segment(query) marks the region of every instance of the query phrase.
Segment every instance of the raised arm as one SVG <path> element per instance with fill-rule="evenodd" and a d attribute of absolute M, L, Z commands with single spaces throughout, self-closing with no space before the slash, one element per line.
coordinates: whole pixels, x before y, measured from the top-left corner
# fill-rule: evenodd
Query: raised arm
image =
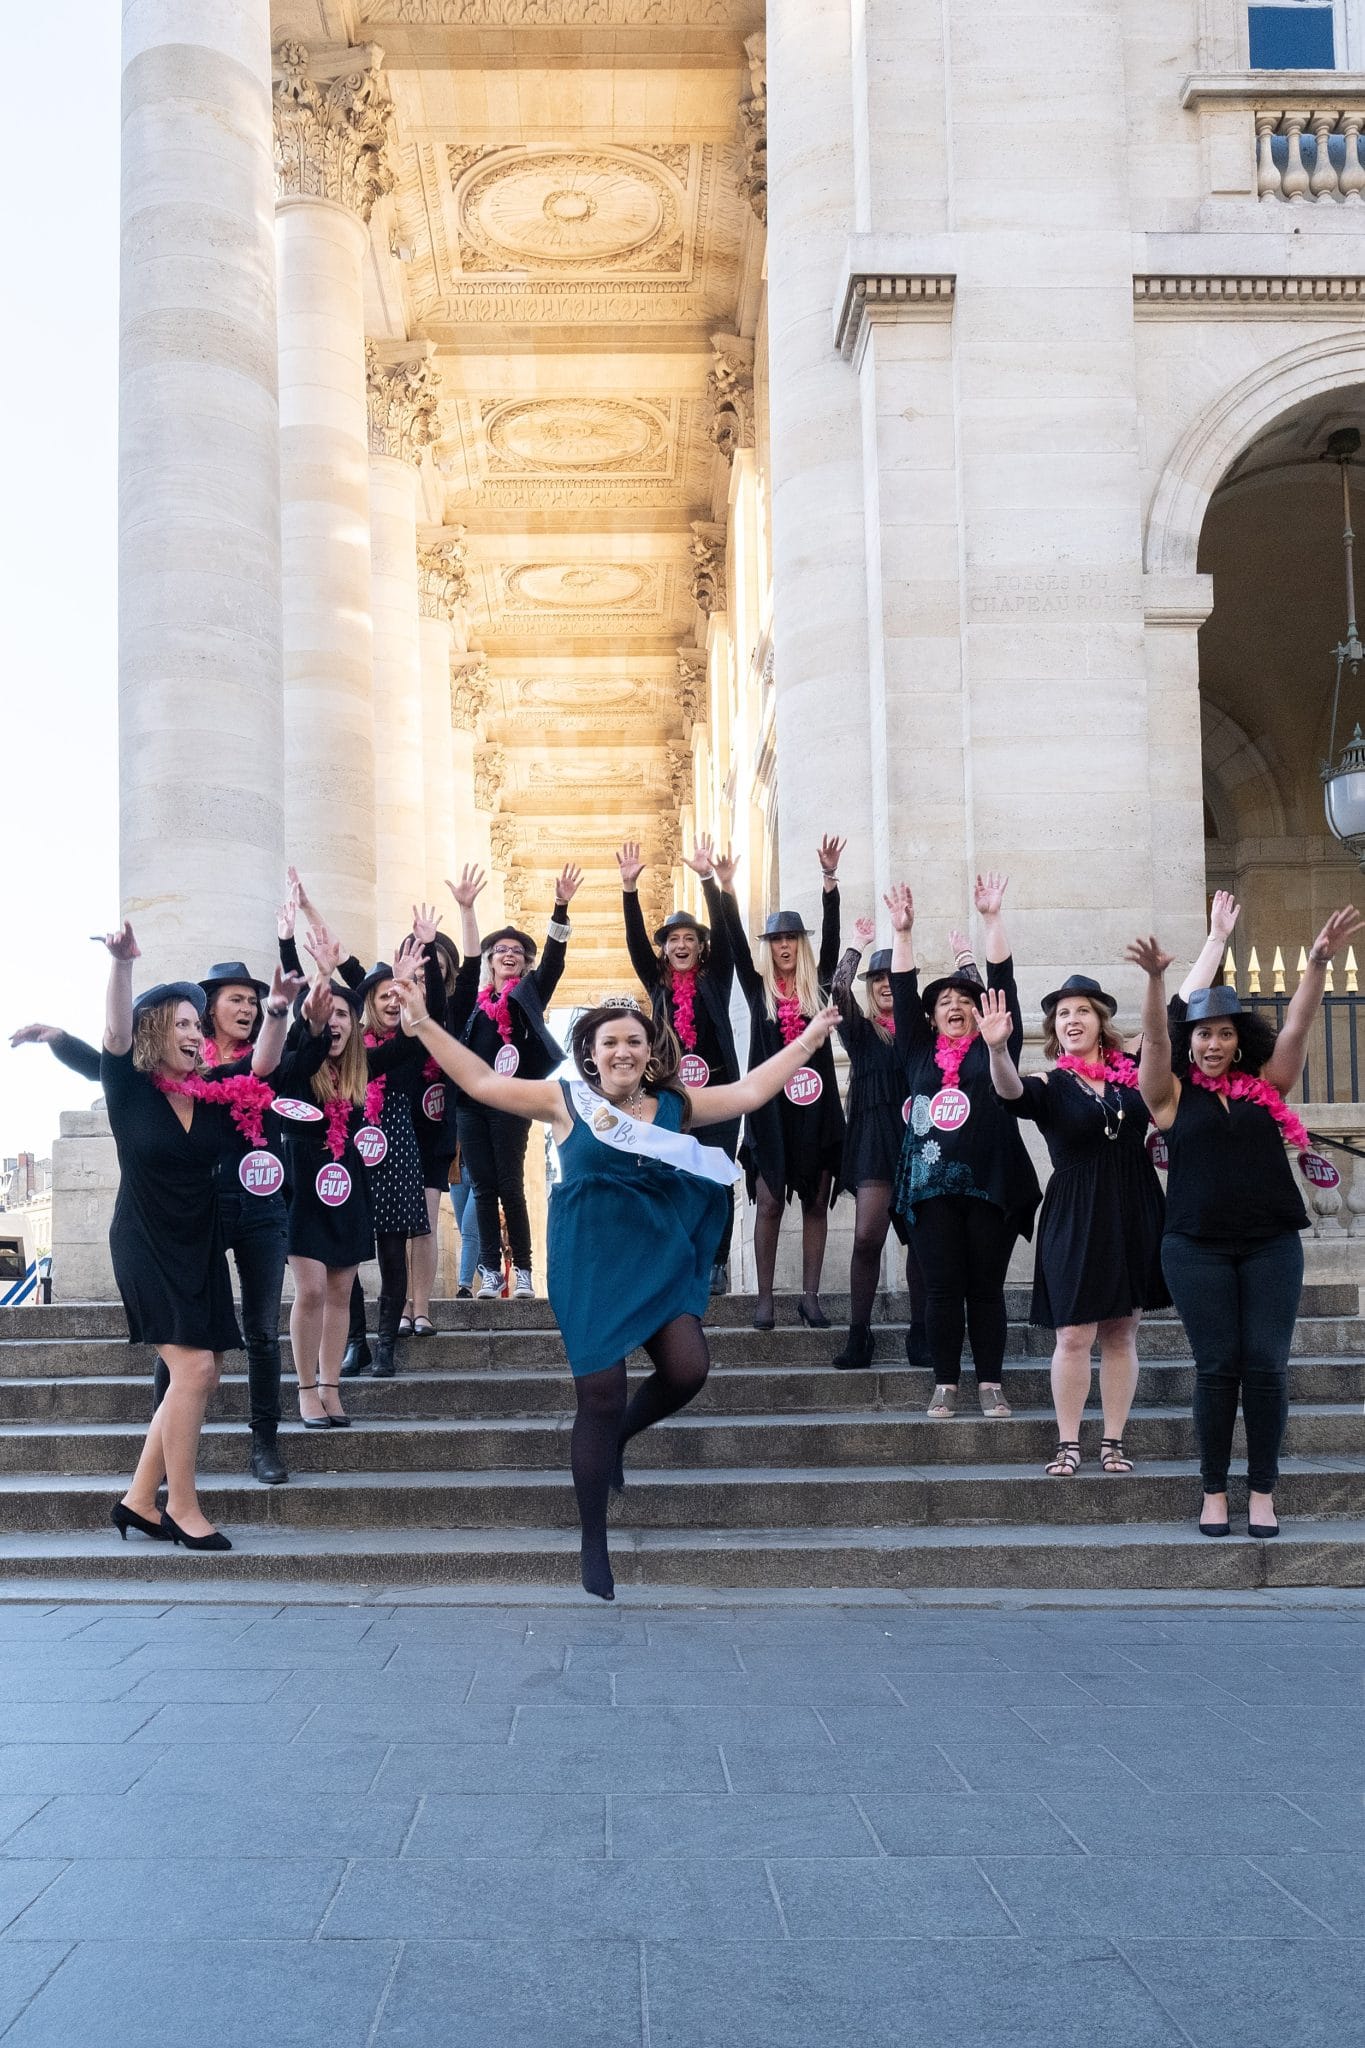
<path fill-rule="evenodd" d="M 46 1043 L 59 1062 L 88 1080 L 98 1081 L 100 1077 L 100 1054 L 96 1048 L 60 1028 L 40 1023 L 34 1023 L 19 1028 L 12 1034 L 9 1042 L 12 1049 L 27 1043 Z"/>
<path fill-rule="evenodd" d="M 921 1003 L 913 947 L 914 904 L 910 888 L 903 883 L 894 885 L 883 898 L 890 915 L 893 931 L 891 982 L 895 1040 L 902 1063 L 931 1040 L 932 1030 Z"/>
<path fill-rule="evenodd" d="M 644 866 L 638 842 L 627 841 L 616 854 L 621 878 L 623 915 L 628 953 L 637 976 L 645 990 L 652 996 L 662 977 L 656 953 L 649 942 L 638 894 L 638 880 Z"/>
<path fill-rule="evenodd" d="M 702 886 L 710 923 L 710 950 L 708 975 L 725 996 L 727 1003 L 735 971 L 735 956 L 729 922 L 724 913 L 722 892 L 712 876 L 703 877 Z"/>
<path fill-rule="evenodd" d="M 1330 917 L 1310 948 L 1307 966 L 1289 1005 L 1286 1020 L 1276 1040 L 1275 1048 L 1262 1073 L 1262 1078 L 1284 1095 L 1301 1076 L 1309 1031 L 1324 997 L 1327 968 L 1332 958 L 1365 929 L 1365 922 L 1349 904 Z"/>
<path fill-rule="evenodd" d="M 1240 905 L 1229 891 L 1216 891 L 1212 901 L 1209 932 L 1203 948 L 1180 985 L 1179 994 L 1186 1002 L 1195 990 L 1213 986 L 1240 913 Z"/>
<path fill-rule="evenodd" d="M 830 1004 L 811 1019 L 797 1039 L 734 1083 L 700 1089 L 688 1089 L 694 1125 L 714 1124 L 752 1112 L 777 1095 L 794 1074 L 816 1054 L 840 1019 L 837 1009 Z"/>
<path fill-rule="evenodd" d="M 980 1005 L 980 1034 L 989 1051 L 991 1082 L 996 1093 L 1003 1101 L 1016 1101 L 1024 1095 L 1023 1084 L 1010 1048 L 1014 1025 L 1014 1020 L 1005 991 L 998 989 L 989 989 L 983 993 Z"/>
<path fill-rule="evenodd" d="M 723 887 L 720 899 L 730 941 L 735 972 L 746 1001 L 751 1002 L 762 992 L 762 981 L 754 962 L 750 945 L 744 930 L 736 898 L 728 887 Z"/>
<path fill-rule="evenodd" d="M 546 1007 L 564 971 L 569 933 L 568 908 L 583 879 L 583 869 L 571 863 L 566 863 L 556 884 L 556 894 L 545 946 L 537 963 L 530 976 L 540 996 L 542 1007 Z"/>
<path fill-rule="evenodd" d="M 558 1084 L 551 1081 L 529 1081 L 500 1075 L 430 1018 L 420 989 L 414 984 L 404 984 L 401 992 L 403 1032 L 418 1041 L 445 1074 L 473 1099 L 514 1115 L 551 1123 L 559 1135 L 565 1135 L 570 1123 Z"/>
<path fill-rule="evenodd" d="M 821 988 L 828 988 L 839 960 L 841 935 L 840 920 L 840 900 L 837 881 L 838 863 L 846 842 L 832 835 L 825 835 L 818 850 L 822 877 L 822 900 L 821 943 L 817 969 Z"/>
<path fill-rule="evenodd" d="M 461 948 L 465 962 L 478 960 L 481 942 L 475 906 L 476 899 L 486 885 L 486 874 L 474 864 L 466 864 L 463 868 L 458 882 L 447 879 L 446 884 L 461 912 Z"/>
<path fill-rule="evenodd" d="M 133 1034 L 132 965 L 141 955 L 130 924 L 126 920 L 119 931 L 105 936 L 104 943 L 111 956 L 111 966 L 106 998 L 106 1024 L 102 1043 L 105 1050 L 122 1056 L 131 1049 Z"/>
<path fill-rule="evenodd" d="M 1011 949 L 1005 934 L 1002 918 L 1003 897 L 1008 886 L 1008 876 L 996 870 L 977 875 L 974 891 L 974 903 L 983 925 L 987 965 L 1003 962 L 1010 957 Z"/>
<path fill-rule="evenodd" d="M 267 1078 L 275 1073 L 280 1064 L 288 1031 L 291 1007 L 296 996 L 302 993 L 307 984 L 301 973 L 287 974 L 282 966 L 277 965 L 272 976 L 272 985 L 264 1006 L 261 1026 L 252 1053 L 250 1072 L 259 1078 Z"/>
<path fill-rule="evenodd" d="M 1139 1066 L 1139 1083 L 1143 1099 L 1157 1128 L 1167 1130 L 1174 1119 L 1179 1102 L 1181 1085 L 1173 1074 L 1165 992 L 1165 974 L 1172 960 L 1153 935 L 1135 940 L 1126 950 L 1125 958 L 1141 968 L 1146 978 L 1142 1011 L 1142 1042 Z"/>

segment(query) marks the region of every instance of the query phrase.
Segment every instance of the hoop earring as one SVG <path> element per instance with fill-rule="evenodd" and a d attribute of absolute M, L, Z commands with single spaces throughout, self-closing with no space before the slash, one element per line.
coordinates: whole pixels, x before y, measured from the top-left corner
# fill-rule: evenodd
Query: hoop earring
<path fill-rule="evenodd" d="M 582 1068 L 585 1075 L 595 1078 L 599 1076 L 599 1070 L 594 1061 L 585 1055 L 582 1061 Z"/>
<path fill-rule="evenodd" d="M 1241 1064 L 1243 1056 L 1241 1048 L 1239 1046 L 1232 1057 L 1232 1064 Z"/>

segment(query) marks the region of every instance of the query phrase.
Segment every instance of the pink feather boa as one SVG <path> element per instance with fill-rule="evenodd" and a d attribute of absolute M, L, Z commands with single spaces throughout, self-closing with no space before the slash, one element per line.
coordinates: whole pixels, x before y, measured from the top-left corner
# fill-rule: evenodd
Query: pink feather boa
<path fill-rule="evenodd" d="M 497 997 L 493 996 L 491 984 L 486 984 L 479 989 L 477 999 L 479 1007 L 496 1026 L 502 1045 L 510 1044 L 512 1036 L 512 1018 L 510 1006 L 510 996 L 516 982 L 508 982 Z"/>
<path fill-rule="evenodd" d="M 803 1031 L 808 1020 L 802 1013 L 799 1002 L 794 992 L 787 993 L 787 985 L 778 980 L 776 984 L 776 1017 L 784 1047 L 793 1044 Z"/>
<path fill-rule="evenodd" d="M 696 969 L 682 970 L 674 969 L 672 975 L 671 990 L 674 1030 L 685 1049 L 695 1052 L 697 1044 L 695 1005 L 697 985 L 697 973 Z"/>
<path fill-rule="evenodd" d="M 945 1088 L 958 1088 L 961 1065 L 979 1035 L 976 1029 L 960 1037 L 951 1038 L 941 1032 L 937 1036 L 934 1054 Z"/>
<path fill-rule="evenodd" d="M 1063 1055 L 1055 1062 L 1058 1070 L 1074 1073 L 1093 1082 L 1107 1081 L 1136 1089 L 1139 1084 L 1138 1069 L 1132 1060 L 1120 1052 L 1110 1052 L 1100 1061 L 1088 1061 L 1077 1055 Z"/>
<path fill-rule="evenodd" d="M 221 1080 L 211 1082 L 200 1075 L 172 1078 L 158 1072 L 151 1077 L 160 1092 L 228 1106 L 232 1122 L 239 1133 L 252 1146 L 258 1148 L 265 1144 L 264 1109 L 274 1098 L 274 1090 L 269 1084 L 252 1075 L 229 1076 Z"/>
<path fill-rule="evenodd" d="M 1278 1126 L 1287 1145 L 1299 1152 L 1310 1149 L 1311 1141 L 1306 1128 L 1277 1090 L 1259 1078 L 1242 1075 L 1211 1078 L 1192 1068 L 1189 1077 L 1193 1084 L 1213 1094 L 1251 1102 L 1267 1111 Z"/>

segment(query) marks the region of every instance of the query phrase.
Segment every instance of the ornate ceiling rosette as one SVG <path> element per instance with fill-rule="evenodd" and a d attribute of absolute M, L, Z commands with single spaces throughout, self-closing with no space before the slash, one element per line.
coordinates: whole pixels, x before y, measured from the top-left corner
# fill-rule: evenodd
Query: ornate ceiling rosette
<path fill-rule="evenodd" d="M 484 154 L 462 169 L 463 152 L 451 155 L 461 271 L 564 276 L 591 274 L 678 276 L 685 262 L 685 188 L 665 155 L 644 150 L 517 147 Z"/>
<path fill-rule="evenodd" d="M 586 561 L 543 563 L 513 568 L 505 575 L 506 604 L 517 609 L 564 611 L 626 611 L 653 610 L 657 602 L 657 572 L 651 565 Z"/>
<path fill-rule="evenodd" d="M 662 410 L 646 403 L 591 396 L 523 400 L 488 408 L 483 423 L 493 473 L 514 472 L 558 475 L 567 472 L 644 475 L 666 472 L 669 464 L 669 420 Z"/>

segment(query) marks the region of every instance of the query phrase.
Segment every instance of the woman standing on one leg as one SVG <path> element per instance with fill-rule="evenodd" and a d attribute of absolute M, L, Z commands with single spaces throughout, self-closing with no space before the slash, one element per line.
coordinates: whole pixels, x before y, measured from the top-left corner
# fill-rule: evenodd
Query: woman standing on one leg
<path fill-rule="evenodd" d="M 988 1056 L 977 1029 L 980 986 L 960 970 L 931 982 L 920 995 L 913 945 L 914 904 L 909 888 L 898 884 L 886 898 L 894 932 L 891 976 L 896 1039 L 911 1099 L 894 1200 L 896 1208 L 912 1225 L 914 1245 L 925 1276 L 927 1338 L 936 1381 L 927 1412 L 938 1420 L 955 1414 L 964 1334 L 970 1338 L 982 1413 L 990 1417 L 1009 1416 L 1001 1382 L 1007 1331 L 1004 1285 L 1016 1237 L 1029 1236 L 1041 1192 L 1018 1128 L 991 1088 Z M 985 929 L 988 985 L 1004 992 L 1011 1019 L 1010 1050 L 1016 1060 L 1022 1047 L 1023 1028 L 1001 909 L 1008 878 L 994 873 L 977 877 L 974 900 Z"/>
<path fill-rule="evenodd" d="M 1159 1262 L 1165 1200 L 1146 1148 L 1147 1111 L 1138 1088 L 1138 1074 L 1111 1025 L 1116 1002 L 1087 976 L 1074 975 L 1043 999 L 1045 1056 L 1056 1063 L 1051 1075 L 1021 1078 L 1007 1045 L 1013 1025 L 1002 993 L 989 993 L 983 998 L 981 1032 L 989 1048 L 992 1083 L 1008 1111 L 1039 1124 L 1053 1165 L 1039 1221 L 1031 1322 L 1056 1331 L 1050 1379 L 1060 1441 L 1047 1473 L 1070 1478 L 1080 1466 L 1080 1422 L 1090 1386 L 1092 1349 L 1098 1336 L 1104 1433 L 1099 1460 L 1106 1474 L 1132 1471 L 1122 1440 L 1138 1381 L 1136 1334 L 1142 1312 L 1169 1304 Z"/>
<path fill-rule="evenodd" d="M 228 1550 L 231 1542 L 207 1520 L 198 1502 L 195 1468 L 206 1404 L 218 1382 L 224 1353 L 242 1346 L 231 1294 L 217 1195 L 218 1166 L 237 1121 L 259 1123 L 274 1092 L 263 1079 L 275 1069 L 283 1046 L 288 1003 L 299 984 L 277 971 L 270 993 L 271 1005 L 252 1056 L 252 1073 L 218 1081 L 201 1073 L 203 990 L 193 982 L 162 985 L 131 998 L 132 962 L 140 955 L 130 925 L 105 940 L 112 959 L 100 1075 L 119 1160 L 120 1181 L 110 1233 L 110 1250 L 132 1342 L 155 1344 L 169 1372 L 169 1390 L 153 1416 L 131 1485 L 110 1515 L 122 1538 L 130 1528 L 198 1550 Z M 156 1495 L 164 1477 L 168 1507 L 159 1514 Z"/>
<path fill-rule="evenodd" d="M 797 1304 L 798 1318 L 809 1327 L 829 1327 L 819 1296 L 830 1204 L 841 1165 L 845 1127 L 831 1047 L 824 1038 L 809 1067 L 798 1070 L 784 1090 L 747 1117 L 740 1154 L 751 1199 L 755 1201 L 754 1251 L 758 1294 L 753 1327 L 772 1330 L 775 1323 L 773 1295 L 778 1242 L 784 1208 L 796 1195 L 802 1212 L 802 1295 Z M 733 895 L 726 889 L 721 902 L 729 923 L 736 971 L 750 1011 L 749 1068 L 754 1070 L 796 1039 L 821 1008 L 840 956 L 838 865 L 844 842 L 828 835 L 818 848 L 822 879 L 822 933 L 818 962 L 800 912 L 779 911 L 769 916 L 758 940 L 763 949 L 761 968 L 755 965 Z"/>
<path fill-rule="evenodd" d="M 1308 1032 L 1322 1001 L 1328 964 L 1365 926 L 1352 905 L 1332 915 L 1318 936 L 1278 1037 L 1263 1019 L 1242 1010 L 1234 989 L 1220 986 L 1193 991 L 1184 1023 L 1169 1028 L 1163 981 L 1171 960 L 1154 937 L 1135 940 L 1127 955 L 1146 975 L 1140 1072 L 1141 1091 L 1153 1121 L 1166 1134 L 1169 1155 L 1164 1274 L 1193 1349 L 1196 1369 L 1194 1410 L 1204 1492 L 1199 1527 L 1208 1536 L 1226 1536 L 1230 1529 L 1227 1482 L 1239 1392 L 1247 1442 L 1249 1535 L 1264 1537 L 1278 1534 L 1273 1495 L 1288 1408 L 1288 1362 L 1302 1285 L 1303 1253 L 1299 1234 L 1309 1223 L 1285 1148 L 1307 1150 L 1308 1133 L 1283 1098 L 1301 1074 Z"/>
<path fill-rule="evenodd" d="M 690 1090 L 677 1080 L 678 1046 L 672 1034 L 632 1003 L 599 1006 L 577 1021 L 572 1037 L 578 1080 L 527 1082 L 498 1075 L 424 1015 L 419 995 L 404 998 L 404 1023 L 473 1099 L 549 1123 L 559 1145 L 562 1176 L 550 1203 L 549 1293 L 575 1378 L 578 1405 L 572 1440 L 573 1475 L 582 1529 L 581 1576 L 585 1589 L 607 1600 L 615 1596 L 605 1529 L 610 1486 L 623 1484 L 620 1452 L 633 1436 L 692 1400 L 706 1380 L 709 1358 L 701 1321 L 709 1297 L 710 1271 L 727 1193 L 738 1170 L 716 1149 L 698 1144 L 687 1132 L 694 1121 L 702 1126 L 754 1110 L 822 1048 L 837 1014 L 820 1010 L 793 1043 L 731 1087 Z M 625 1357 L 643 1345 L 655 1369 L 628 1404 Z"/>

